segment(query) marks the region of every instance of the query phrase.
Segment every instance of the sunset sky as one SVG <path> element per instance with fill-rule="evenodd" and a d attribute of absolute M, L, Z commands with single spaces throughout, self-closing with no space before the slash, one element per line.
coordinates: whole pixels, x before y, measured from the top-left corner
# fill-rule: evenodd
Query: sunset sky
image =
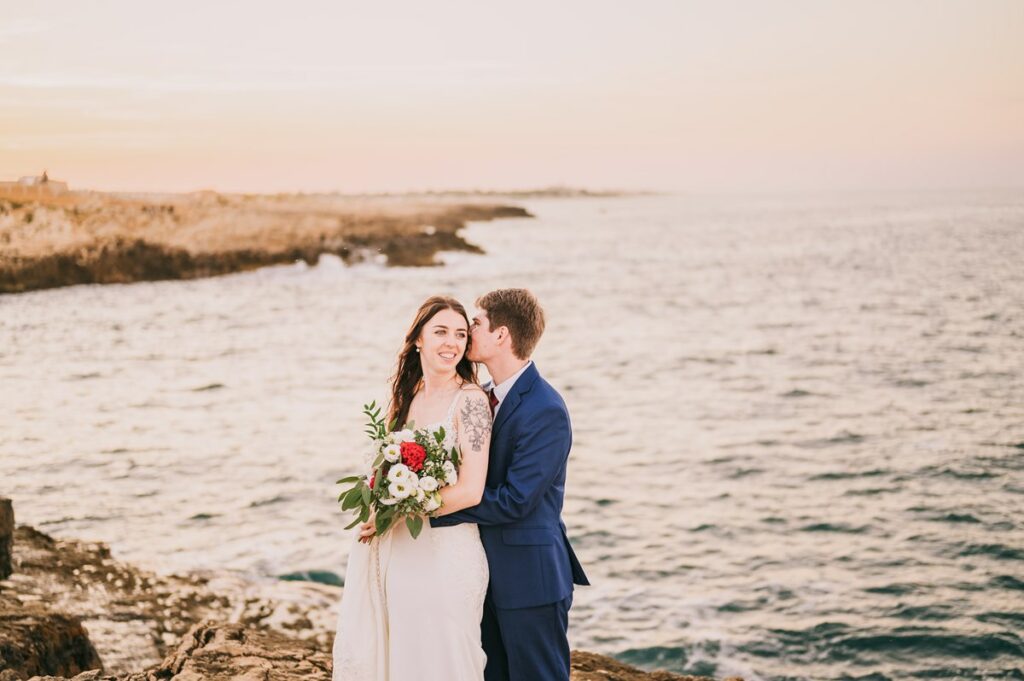
<path fill-rule="evenodd" d="M 361 191 L 462 188 L 522 188 L 561 184 L 586 187 L 711 191 L 885 187 L 1024 186 L 1024 3 L 1020 0 L 782 0 L 486 2 L 112 2 L 0 2 L 0 180 L 46 170 L 75 187 L 116 190 Z"/>

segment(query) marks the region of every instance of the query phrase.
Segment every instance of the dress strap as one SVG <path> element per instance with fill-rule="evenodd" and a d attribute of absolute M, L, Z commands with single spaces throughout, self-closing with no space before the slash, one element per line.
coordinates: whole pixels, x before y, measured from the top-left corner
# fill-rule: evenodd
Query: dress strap
<path fill-rule="evenodd" d="M 452 425 L 456 406 L 458 402 L 462 389 L 460 388 L 457 392 L 450 405 L 447 414 L 445 423 L 448 425 Z"/>

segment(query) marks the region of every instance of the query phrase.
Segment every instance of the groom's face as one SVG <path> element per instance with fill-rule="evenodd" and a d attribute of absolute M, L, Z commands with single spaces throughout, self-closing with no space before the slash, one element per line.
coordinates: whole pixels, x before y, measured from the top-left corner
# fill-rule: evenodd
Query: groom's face
<path fill-rule="evenodd" d="M 471 343 L 467 354 L 468 360 L 475 362 L 486 362 L 493 354 L 495 347 L 495 333 L 490 332 L 490 323 L 485 310 L 478 310 L 473 317 L 470 328 Z"/>

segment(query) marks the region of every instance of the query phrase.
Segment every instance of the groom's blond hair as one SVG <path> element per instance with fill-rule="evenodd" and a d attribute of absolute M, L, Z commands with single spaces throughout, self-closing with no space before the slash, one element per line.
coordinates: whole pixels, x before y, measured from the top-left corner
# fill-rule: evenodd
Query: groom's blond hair
<path fill-rule="evenodd" d="M 476 306 L 486 311 L 490 326 L 489 331 L 502 326 L 508 327 L 511 337 L 513 355 L 522 360 L 529 359 L 545 328 L 545 315 L 536 297 L 527 289 L 512 288 L 492 291 L 477 299 Z"/>

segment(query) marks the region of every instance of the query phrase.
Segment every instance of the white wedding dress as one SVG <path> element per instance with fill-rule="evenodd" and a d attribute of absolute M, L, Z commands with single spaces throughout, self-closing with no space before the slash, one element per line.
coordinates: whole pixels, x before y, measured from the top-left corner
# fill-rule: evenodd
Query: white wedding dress
<path fill-rule="evenodd" d="M 383 538 L 375 537 L 369 545 L 358 542 L 358 530 L 350 553 L 333 652 L 333 681 L 483 681 L 486 658 L 482 648 L 480 624 L 489 575 L 486 557 L 475 523 L 433 529 L 426 521 L 418 538 L 412 538 L 404 522 L 398 522 Z M 442 423 L 446 432 L 445 445 L 448 449 L 456 444 L 455 408 L 459 392 Z"/>

